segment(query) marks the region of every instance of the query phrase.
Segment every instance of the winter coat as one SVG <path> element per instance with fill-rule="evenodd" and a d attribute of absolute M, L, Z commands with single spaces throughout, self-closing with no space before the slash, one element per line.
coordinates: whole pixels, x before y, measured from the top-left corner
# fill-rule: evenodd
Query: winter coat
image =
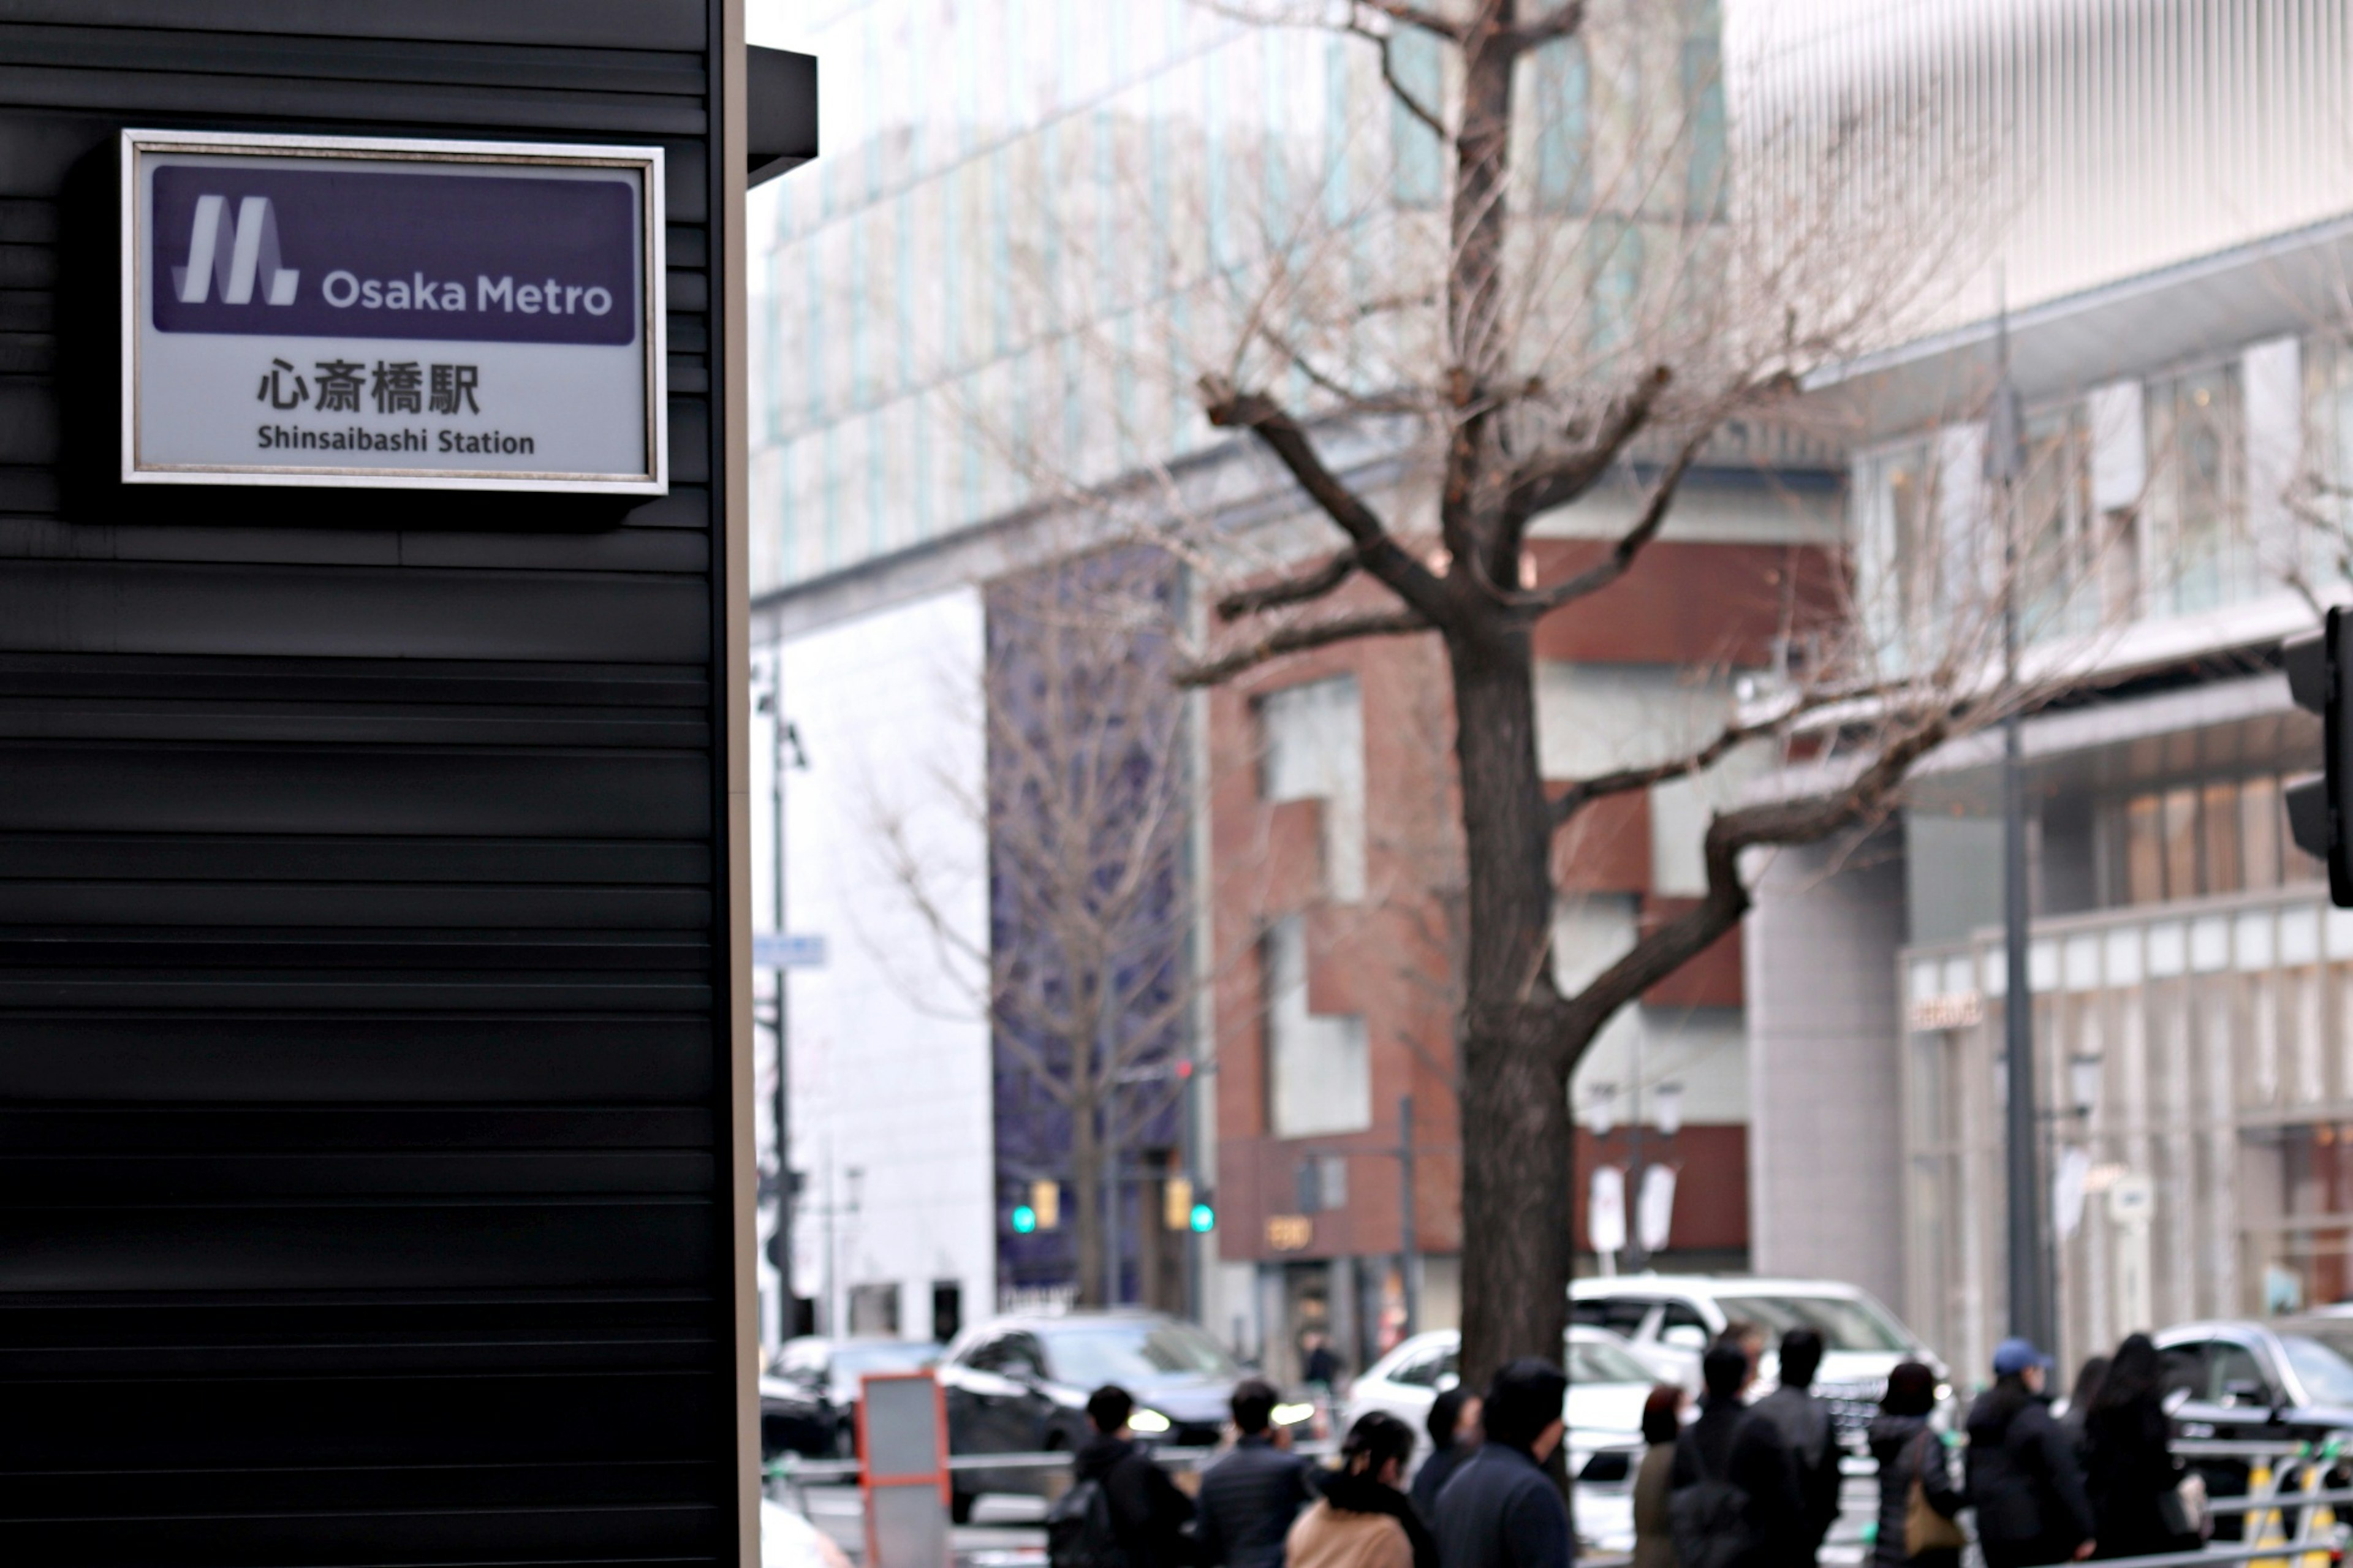
<path fill-rule="evenodd" d="M 1795 1511 L 1785 1511 L 1778 1498 L 1769 1499 L 1759 1518 L 1767 1561 L 1775 1564 L 1810 1565 L 1839 1512 L 1841 1452 L 1828 1409 L 1806 1389 L 1783 1384 L 1751 1406 L 1752 1419 L 1767 1424 L 1780 1449 L 1797 1496 Z"/>
<path fill-rule="evenodd" d="M 2014 1378 L 2005 1378 L 1977 1398 L 1968 1416 L 1967 1496 L 1976 1510 L 1979 1540 L 1989 1568 L 2018 1568 L 2066 1562 L 2094 1531 L 2094 1523 L 2073 1442 L 2044 1404 Z"/>
<path fill-rule="evenodd" d="M 1293 1523 L 1287 1541 L 1288 1568 L 1439 1568 L 1437 1546 L 1404 1493 L 1365 1475 L 1340 1473 L 1325 1479 L 1324 1500 Z"/>
<path fill-rule="evenodd" d="M 2088 1411 L 2083 1426 L 2087 1492 L 2092 1505 L 2098 1557 L 2110 1558 L 2194 1550 L 2201 1543 L 2196 1534 L 2178 1535 L 2168 1530 L 2159 1512 L 2161 1497 L 2177 1489 L 2183 1476 L 2183 1465 L 2169 1453 L 2170 1424 L 2156 1397 L 2127 1405 Z"/>
<path fill-rule="evenodd" d="M 1879 1503 L 1872 1563 L 1879 1568 L 1957 1568 L 1960 1552 L 1953 1549 L 1935 1549 L 1912 1558 L 1905 1552 L 1905 1526 L 1914 1479 L 1922 1480 L 1928 1504 L 1949 1520 L 1964 1507 L 1965 1500 L 1953 1483 L 1941 1439 L 1932 1434 L 1926 1417 L 1882 1414 L 1873 1421 L 1867 1434 L 1868 1447 L 1878 1467 Z M 1921 1447 L 1922 1435 L 1927 1434 L 1927 1447 Z"/>
<path fill-rule="evenodd" d="M 1307 1459 L 1276 1447 L 1263 1434 L 1242 1436 L 1234 1448 L 1202 1473 L 1197 1497 L 1197 1527 L 1200 1563 L 1234 1568 L 1282 1568 L 1286 1535 L 1302 1510 L 1315 1500 Z"/>
<path fill-rule="evenodd" d="M 1703 1399 L 1701 1415 L 1679 1436 L 1670 1473 L 1670 1493 L 1713 1476 L 1746 1493 L 1750 1549 L 1737 1559 L 1734 1568 L 1778 1568 L 1767 1555 L 1767 1521 L 1795 1520 L 1803 1510 L 1802 1495 L 1780 1433 L 1769 1418 L 1760 1419 L 1738 1400 Z"/>
<path fill-rule="evenodd" d="M 1632 1510 L 1635 1536 L 1633 1568 L 1678 1568 L 1669 1506 L 1675 1444 L 1662 1443 L 1648 1447 L 1637 1469 L 1632 1489 Z"/>
<path fill-rule="evenodd" d="M 1575 1556 L 1566 1506 L 1554 1483 L 1527 1451 L 1492 1439 L 1481 1445 L 1439 1493 L 1437 1540 L 1444 1568 L 1568 1568 Z"/>
<path fill-rule="evenodd" d="M 1141 1448 L 1125 1439 L 1097 1433 L 1074 1456 L 1074 1476 L 1079 1480 L 1095 1479 L 1103 1485 L 1110 1505 L 1114 1533 L 1134 1568 L 1179 1568 L 1192 1560 L 1191 1541 L 1183 1534 L 1183 1526 L 1193 1518 L 1194 1505 Z"/>
<path fill-rule="evenodd" d="M 1476 1442 L 1457 1441 L 1445 1447 L 1435 1449 L 1415 1473 L 1409 1491 L 1410 1499 L 1425 1527 L 1435 1531 L 1437 1499 L 1445 1483 L 1477 1449 Z"/>

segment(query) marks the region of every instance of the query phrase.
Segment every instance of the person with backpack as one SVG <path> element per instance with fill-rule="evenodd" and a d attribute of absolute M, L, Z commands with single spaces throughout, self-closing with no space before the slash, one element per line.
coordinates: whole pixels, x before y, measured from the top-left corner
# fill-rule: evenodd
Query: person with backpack
<path fill-rule="evenodd" d="M 1074 1456 L 1074 1483 L 1047 1515 L 1050 1568 L 1183 1568 L 1191 1562 L 1191 1541 L 1183 1529 L 1193 1518 L 1193 1503 L 1131 1438 L 1128 1423 L 1135 1404 L 1130 1394 L 1117 1384 L 1105 1384 L 1091 1394 L 1085 1410 L 1094 1436 Z"/>
<path fill-rule="evenodd" d="M 1878 1415 L 1868 1428 L 1868 1447 L 1877 1465 L 1880 1499 L 1872 1558 L 1873 1568 L 1957 1568 L 1965 1539 L 1955 1519 L 1965 1500 L 1953 1483 L 1941 1436 L 1930 1425 L 1938 1379 L 1933 1369 L 1919 1361 L 1905 1361 L 1892 1371 Z"/>
<path fill-rule="evenodd" d="M 1761 1517 L 1795 1515 L 1801 1507 L 1796 1485 L 1771 1426 L 1754 1422 L 1742 1396 L 1754 1371 L 1749 1356 L 1741 1344 L 1720 1340 L 1704 1353 L 1702 1365 L 1704 1387 L 1700 1416 L 1678 1437 L 1670 1470 L 1669 1514 L 1678 1568 L 1765 1568 Z"/>
<path fill-rule="evenodd" d="M 1482 1399 L 1483 1442 L 1438 1494 L 1436 1537 L 1444 1568 L 1567 1568 L 1574 1560 L 1574 1544 L 1563 1496 L 1544 1467 L 1565 1435 L 1564 1405 L 1568 1382 L 1558 1365 L 1537 1358 L 1520 1358 L 1497 1370 Z"/>
<path fill-rule="evenodd" d="M 2031 1568 L 2089 1557 L 2094 1550 L 2094 1521 L 2073 1442 L 2042 1399 L 2049 1362 L 2031 1342 L 2012 1337 L 1997 1346 L 1993 1361 L 1996 1384 L 1978 1397 L 1967 1417 L 1967 1496 L 1976 1510 L 1978 1537 L 1988 1568 Z"/>
<path fill-rule="evenodd" d="M 1778 1358 L 1778 1387 L 1751 1406 L 1751 1419 L 1759 1425 L 1758 1437 L 1773 1443 L 1794 1487 L 1795 1510 L 1783 1508 L 1788 1489 L 1776 1486 L 1754 1496 L 1764 1561 L 1773 1568 L 1814 1568 L 1820 1548 L 1840 1510 L 1841 1449 L 1828 1408 L 1813 1396 L 1810 1386 L 1823 1354 L 1823 1341 L 1817 1331 L 1802 1326 L 1789 1329 L 1781 1339 Z"/>
<path fill-rule="evenodd" d="M 1341 1469 L 1324 1481 L 1323 1500 L 1292 1524 L 1286 1542 L 1288 1568 L 1440 1568 L 1436 1545 L 1401 1489 L 1403 1470 L 1415 1445 L 1412 1430 L 1396 1416 L 1376 1410 L 1356 1420 L 1341 1449 Z"/>
<path fill-rule="evenodd" d="M 1196 1523 L 1199 1562 L 1210 1568 L 1282 1568 L 1285 1539 L 1300 1511 L 1316 1499 L 1307 1459 L 1290 1452 L 1271 1432 L 1271 1415 L 1279 1395 L 1264 1380 L 1251 1378 L 1236 1384 L 1229 1402 L 1238 1436 L 1234 1447 L 1202 1473 L 1198 1492 Z"/>

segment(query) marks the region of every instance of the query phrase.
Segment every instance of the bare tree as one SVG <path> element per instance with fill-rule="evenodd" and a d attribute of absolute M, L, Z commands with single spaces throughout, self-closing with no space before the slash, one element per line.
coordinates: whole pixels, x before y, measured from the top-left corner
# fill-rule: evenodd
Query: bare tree
<path fill-rule="evenodd" d="M 1066 1184 L 1074 1234 L 1079 1301 L 1105 1304 L 1113 1222 L 1105 1207 L 1126 1155 L 1171 1110 L 1179 1091 L 1178 1060 L 1198 987 L 1191 948 L 1196 905 L 1185 856 L 1192 783 L 1184 700 L 1168 680 L 1176 648 L 1178 574 L 1160 552 L 1132 548 L 1061 557 L 988 585 L 986 669 L 956 683 L 976 700 L 986 744 L 985 788 L 977 795 L 954 778 L 938 781 L 958 811 L 985 831 L 989 848 L 989 929 L 985 937 L 964 928 L 917 832 L 903 815 L 877 801 L 872 821 L 891 879 L 954 962 L 943 973 L 982 976 L 983 993 L 965 999 L 988 1020 L 1000 1072 L 1009 1065 L 1067 1121 L 1067 1164 L 1036 1173 Z"/>
<path fill-rule="evenodd" d="M 1215 601 L 1218 621 L 1239 629 L 1177 673 L 1187 685 L 1219 683 L 1283 656 L 1369 637 L 1434 636 L 1447 659 L 1465 876 L 1457 1050 L 1463 1165 L 1463 1374 L 1475 1382 L 1514 1354 L 1558 1355 L 1571 1270 L 1569 1077 L 1609 1018 L 1736 927 L 1750 903 L 1742 861 L 1751 849 L 1820 841 L 1884 813 L 1920 757 L 2011 700 L 1984 677 L 2001 571 L 1981 562 L 1928 653 L 1889 665 L 1847 611 L 1791 628 L 1787 678 L 1689 752 L 1550 788 L 1539 763 L 1534 630 L 1547 616 L 1573 613 L 1641 565 L 1690 471 L 1738 428 L 1784 410 L 1805 372 L 1892 331 L 1941 260 L 1905 235 L 1925 233 L 1900 192 L 1829 181 L 1809 208 L 1759 216 L 1709 184 L 1692 134 L 1696 110 L 1630 112 L 1617 166 L 1588 170 L 1579 217 L 1536 209 L 1513 156 L 1525 127 L 1517 100 L 1530 60 L 1594 32 L 1583 0 L 1369 0 L 1304 7 L 1219 5 L 1260 20 L 1335 24 L 1366 42 L 1397 103 L 1445 153 L 1443 212 L 1352 212 L 1396 263 L 1367 290 L 1351 247 L 1287 233 L 1263 246 L 1229 353 L 1198 385 L 1211 424 L 1249 435 L 1342 537 L 1339 548 L 1298 568 L 1253 574 Z M 1554 981 L 1552 845 L 1594 802 L 1707 771 L 1744 746 L 1790 742 L 1802 727 L 1813 750 L 1809 788 L 1717 812 L 1705 830 L 1706 894 L 1570 995 Z M 1419 421 L 1433 450 L 1434 542 L 1327 463 L 1323 444 L 1349 422 L 1398 416 Z M 1528 543 L 1538 515 L 1633 484 L 1636 495 L 1621 532 L 1551 581 L 1538 581 Z M 1660 241 L 1626 295 L 1596 307 L 1613 210 Z M 1403 79 L 1395 57 L 1406 43 L 1440 47 L 1450 63 L 1437 95 Z M 1631 51 L 1648 48 L 1641 7 L 1614 16 Z M 1771 163 L 1752 126 L 1744 154 Z M 1816 156 L 1852 156 L 1834 137 Z"/>

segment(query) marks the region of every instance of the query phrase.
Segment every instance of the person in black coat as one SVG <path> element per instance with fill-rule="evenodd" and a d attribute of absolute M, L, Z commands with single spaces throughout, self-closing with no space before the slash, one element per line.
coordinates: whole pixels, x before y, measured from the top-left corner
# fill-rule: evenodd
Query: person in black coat
<path fill-rule="evenodd" d="M 2147 1335 L 2135 1332 L 2120 1344 L 2083 1419 L 2087 1489 L 2093 1510 L 2099 1557 L 2114 1558 L 2195 1550 L 2201 1544 L 2198 1535 L 2175 1532 L 2166 1520 L 2164 1498 L 2176 1492 L 2183 1478 L 2184 1467 L 2169 1451 L 2170 1424 L 2162 1405 L 2163 1380 L 2160 1354 Z"/>
<path fill-rule="evenodd" d="M 1091 1394 L 1085 1409 L 1095 1435 L 1074 1454 L 1074 1479 L 1100 1482 L 1109 1501 L 1114 1535 L 1134 1568 L 1179 1568 L 1190 1560 L 1191 1540 L 1182 1529 L 1193 1518 L 1194 1505 L 1149 1456 L 1130 1440 L 1127 1424 L 1134 1407 L 1132 1396 L 1120 1385 L 1105 1384 Z"/>
<path fill-rule="evenodd" d="M 1785 1509 L 1778 1488 L 1757 1498 L 1767 1561 L 1782 1568 L 1813 1568 L 1821 1544 L 1840 1510 L 1841 1450 L 1829 1410 L 1810 1389 L 1825 1349 L 1820 1333 L 1808 1327 L 1788 1330 L 1778 1348 L 1779 1386 L 1750 1407 L 1751 1420 L 1778 1448 L 1778 1463 L 1787 1469 L 1798 1498 L 1795 1512 Z"/>
<path fill-rule="evenodd" d="M 1977 1513 L 1979 1541 L 1988 1568 L 2025 1568 L 2085 1558 L 2093 1553 L 2094 1522 L 2073 1443 L 2041 1398 L 2049 1363 L 2030 1342 L 2013 1337 L 1998 1345 L 1993 1362 L 1997 1382 L 1976 1400 L 1968 1416 L 1967 1494 Z"/>
<path fill-rule="evenodd" d="M 1440 1491 L 1435 1534 L 1444 1568 L 1568 1568 L 1576 1556 L 1565 1500 L 1544 1466 L 1565 1435 L 1564 1404 L 1568 1381 L 1557 1365 L 1534 1357 L 1511 1362 L 1494 1374 L 1482 1402 L 1485 1439 Z"/>
<path fill-rule="evenodd" d="M 1757 1418 L 1741 1396 L 1755 1370 L 1746 1350 L 1735 1342 L 1720 1341 L 1704 1353 L 1702 1369 L 1704 1388 L 1699 1417 L 1678 1437 L 1670 1472 L 1670 1496 L 1704 1481 L 1725 1483 L 1743 1493 L 1742 1545 L 1730 1552 L 1728 1568 L 1769 1568 L 1766 1531 L 1768 1521 L 1797 1518 L 1803 1512 L 1803 1499 L 1796 1473 L 1770 1417 Z"/>
<path fill-rule="evenodd" d="M 1286 1536 L 1300 1511 L 1316 1500 L 1308 1460 L 1289 1451 L 1271 1433 L 1271 1415 L 1279 1396 L 1273 1386 L 1255 1377 L 1236 1384 L 1229 1404 L 1239 1437 L 1234 1447 L 1202 1473 L 1197 1494 L 1198 1561 L 1213 1568 L 1282 1568 Z"/>
<path fill-rule="evenodd" d="M 1425 1421 L 1434 1448 L 1416 1472 L 1410 1488 L 1410 1500 L 1425 1526 L 1435 1529 L 1437 1497 L 1446 1482 L 1476 1448 L 1480 1440 L 1480 1403 L 1477 1396 L 1458 1386 L 1439 1393 Z"/>
<path fill-rule="evenodd" d="M 1928 1422 L 1936 1402 L 1936 1375 L 1926 1363 L 1905 1361 L 1893 1369 L 1880 1411 L 1867 1430 L 1868 1447 L 1878 1468 L 1879 1504 L 1872 1563 L 1880 1568 L 1958 1568 L 1958 1549 L 1935 1548 L 1913 1557 L 1906 1550 L 1906 1523 L 1913 1484 L 1919 1481 L 1929 1507 L 1948 1520 L 1959 1511 L 1965 1500 L 1952 1481 L 1942 1441 Z"/>

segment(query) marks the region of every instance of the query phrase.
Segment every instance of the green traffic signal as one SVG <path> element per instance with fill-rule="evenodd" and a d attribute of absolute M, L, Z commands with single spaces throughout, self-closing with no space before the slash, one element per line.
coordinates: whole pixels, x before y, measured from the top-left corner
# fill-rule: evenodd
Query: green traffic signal
<path fill-rule="evenodd" d="M 1189 1215 L 1190 1229 L 1197 1233 L 1208 1233 L 1214 1229 L 1216 1221 L 1214 1209 L 1207 1203 L 1197 1203 L 1192 1205 Z"/>
<path fill-rule="evenodd" d="M 1031 1205 L 1025 1204 L 1018 1205 L 1013 1209 L 1011 1217 L 1013 1229 L 1017 1234 L 1030 1235 L 1038 1229 L 1038 1217 L 1035 1210 Z"/>

